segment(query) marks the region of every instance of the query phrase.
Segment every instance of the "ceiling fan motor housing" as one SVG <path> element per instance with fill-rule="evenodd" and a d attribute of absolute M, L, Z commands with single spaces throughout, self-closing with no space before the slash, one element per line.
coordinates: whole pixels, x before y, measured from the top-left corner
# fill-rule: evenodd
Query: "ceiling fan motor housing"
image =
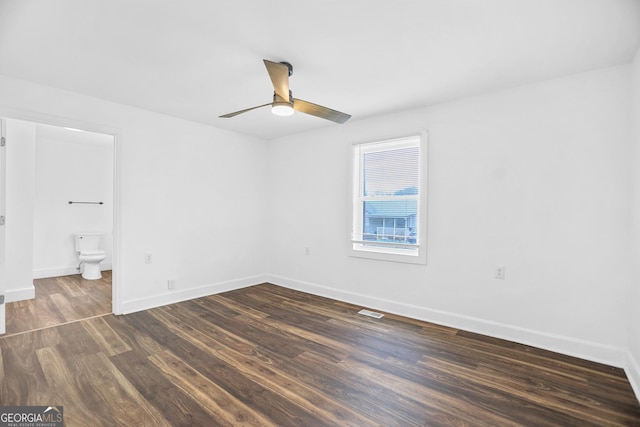
<path fill-rule="evenodd" d="M 273 102 L 285 102 L 290 104 L 293 105 L 294 100 L 291 89 L 290 91 L 289 89 L 289 98 L 288 100 L 281 97 L 274 91 L 273 98 Z"/>
<path fill-rule="evenodd" d="M 288 70 L 288 75 L 289 77 L 292 76 L 293 72 L 293 68 L 292 64 L 289 63 L 285 61 L 283 61 L 279 63 L 287 66 Z"/>

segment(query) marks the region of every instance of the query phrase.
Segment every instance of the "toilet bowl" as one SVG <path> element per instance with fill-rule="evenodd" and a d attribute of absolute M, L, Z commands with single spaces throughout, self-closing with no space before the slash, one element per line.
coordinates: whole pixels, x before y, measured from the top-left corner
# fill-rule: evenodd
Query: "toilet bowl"
<path fill-rule="evenodd" d="M 83 267 L 82 272 L 82 278 L 89 280 L 96 280 L 102 278 L 100 264 L 106 257 L 106 251 L 98 249 L 100 241 L 101 235 L 100 233 L 80 233 L 75 235 L 75 246 L 79 261 Z"/>
<path fill-rule="evenodd" d="M 86 251 L 80 252 L 79 257 L 80 262 L 83 263 L 84 267 L 82 274 L 82 278 L 89 280 L 96 280 L 102 277 L 101 273 L 100 264 L 106 257 L 105 251 L 101 250 L 94 250 L 92 251 Z"/>

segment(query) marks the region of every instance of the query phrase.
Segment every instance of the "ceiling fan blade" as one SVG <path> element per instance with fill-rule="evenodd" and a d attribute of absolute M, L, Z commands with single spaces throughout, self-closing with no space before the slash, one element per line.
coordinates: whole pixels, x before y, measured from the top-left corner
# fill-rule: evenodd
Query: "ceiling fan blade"
<path fill-rule="evenodd" d="M 263 60 L 272 82 L 276 95 L 280 97 L 285 102 L 289 102 L 290 98 L 289 81 L 289 69 L 287 65 L 266 60 Z"/>
<path fill-rule="evenodd" d="M 332 121 L 341 124 L 347 121 L 351 116 L 351 115 L 344 113 L 325 107 L 302 100 L 295 98 L 293 106 L 294 110 Z"/>
<path fill-rule="evenodd" d="M 272 105 L 272 103 L 269 103 L 262 105 L 234 112 L 219 116 L 219 118 L 230 118 L 243 113 L 259 108 Z"/>

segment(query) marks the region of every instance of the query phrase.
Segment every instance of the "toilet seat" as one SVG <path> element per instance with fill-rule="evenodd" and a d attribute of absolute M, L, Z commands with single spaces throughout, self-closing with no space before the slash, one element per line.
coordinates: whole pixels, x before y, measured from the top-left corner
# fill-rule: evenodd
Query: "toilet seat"
<path fill-rule="evenodd" d="M 84 250 L 79 253 L 81 254 L 92 255 L 103 254 L 107 253 L 103 250 Z"/>
<path fill-rule="evenodd" d="M 80 255 L 104 255 L 107 253 L 103 250 L 86 250 L 80 252 Z"/>
<path fill-rule="evenodd" d="M 84 251 L 80 252 L 79 256 L 79 260 L 81 261 L 88 262 L 98 262 L 103 260 L 106 256 L 106 252 L 103 250 L 87 250 L 89 251 Z"/>

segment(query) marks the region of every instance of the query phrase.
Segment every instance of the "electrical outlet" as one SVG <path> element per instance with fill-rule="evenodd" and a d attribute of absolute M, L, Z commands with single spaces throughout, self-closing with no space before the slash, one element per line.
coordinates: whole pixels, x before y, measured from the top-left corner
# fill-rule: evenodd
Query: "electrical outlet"
<path fill-rule="evenodd" d="M 145 263 L 148 264 L 152 263 L 152 254 L 150 253 L 145 253 Z"/>
<path fill-rule="evenodd" d="M 495 278 L 498 279 L 505 279 L 506 273 L 506 267 L 501 265 L 502 266 L 496 266 L 495 269 Z"/>
<path fill-rule="evenodd" d="M 176 282 L 175 279 L 170 279 L 167 281 L 168 287 L 168 289 L 171 290 L 175 289 Z"/>

